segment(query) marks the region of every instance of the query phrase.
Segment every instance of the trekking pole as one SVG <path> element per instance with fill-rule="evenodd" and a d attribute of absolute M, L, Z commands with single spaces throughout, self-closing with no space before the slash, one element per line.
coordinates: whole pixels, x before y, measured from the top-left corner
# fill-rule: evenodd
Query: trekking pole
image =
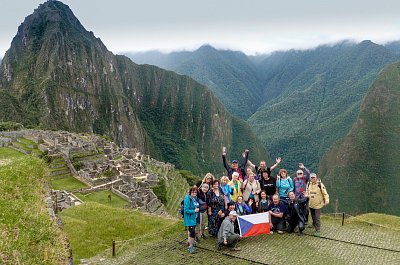
<path fill-rule="evenodd" d="M 115 240 L 113 240 L 112 243 L 112 257 L 115 257 Z"/>
<path fill-rule="evenodd" d="M 342 226 L 344 226 L 345 213 L 343 211 L 342 216 Z"/>

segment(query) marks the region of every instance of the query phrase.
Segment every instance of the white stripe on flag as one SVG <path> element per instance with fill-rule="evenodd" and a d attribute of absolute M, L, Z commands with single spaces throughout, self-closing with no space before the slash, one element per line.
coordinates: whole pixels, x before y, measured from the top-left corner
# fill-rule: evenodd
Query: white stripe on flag
<path fill-rule="evenodd" d="M 264 212 L 264 213 L 253 214 L 241 216 L 238 216 L 238 218 L 241 218 L 250 222 L 254 224 L 265 223 L 267 222 L 268 223 L 270 222 L 269 218 L 269 214 L 268 212 Z"/>

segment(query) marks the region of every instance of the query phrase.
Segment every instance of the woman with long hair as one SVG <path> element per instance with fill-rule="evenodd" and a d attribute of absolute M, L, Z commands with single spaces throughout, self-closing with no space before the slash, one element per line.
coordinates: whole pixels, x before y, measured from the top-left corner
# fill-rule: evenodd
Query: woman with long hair
<path fill-rule="evenodd" d="M 220 183 L 218 179 L 215 179 L 212 185 L 212 189 L 209 190 L 207 194 L 208 215 L 209 221 L 208 230 L 210 235 L 214 237 L 218 235 L 218 231 L 221 223 L 223 220 L 225 216 L 224 212 L 225 208 L 225 203 L 224 194 L 220 188 L 219 185 Z"/>
<path fill-rule="evenodd" d="M 229 178 L 226 176 L 222 176 L 221 178 L 221 182 L 220 187 L 221 189 L 224 194 L 225 204 L 225 211 L 228 207 L 229 202 L 231 202 L 231 195 L 233 192 L 232 187 L 228 185 L 229 181 Z"/>

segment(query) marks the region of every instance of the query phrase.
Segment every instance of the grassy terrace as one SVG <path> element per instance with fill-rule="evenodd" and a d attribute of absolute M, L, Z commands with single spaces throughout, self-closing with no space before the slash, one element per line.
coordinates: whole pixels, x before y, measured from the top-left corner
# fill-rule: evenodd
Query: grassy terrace
<path fill-rule="evenodd" d="M 67 174 L 55 176 L 50 177 L 49 184 L 50 188 L 57 190 L 65 190 L 69 191 L 76 190 L 87 187 L 88 186 L 75 178 L 70 174 L 69 173 Z"/>
<path fill-rule="evenodd" d="M 105 203 L 94 202 L 98 200 L 92 196 L 86 203 L 63 211 L 59 214 L 63 221 L 65 230 L 70 240 L 75 264 L 79 264 L 81 259 L 86 259 L 102 253 L 111 247 L 113 240 L 131 240 L 125 243 L 118 243 L 121 252 L 122 245 L 130 247 L 147 243 L 160 241 L 164 237 L 175 233 L 180 230 L 181 226 L 178 221 L 155 216 L 145 215 L 137 211 L 130 209 L 123 209 L 116 203 L 110 206 Z M 112 200 L 116 201 L 114 197 Z"/>
<path fill-rule="evenodd" d="M 68 256 L 64 241 L 65 235 L 59 228 L 56 223 L 51 220 L 44 199 L 46 195 L 43 185 L 47 177 L 47 171 L 45 163 L 41 160 L 31 156 L 24 155 L 21 153 L 8 148 L 0 148 L 0 161 L 4 162 L 0 168 L 0 232 L 1 236 L 0 243 L 0 264 L 65 264 Z"/>
<path fill-rule="evenodd" d="M 392 216 L 369 214 L 363 216 L 347 219 L 344 226 L 341 226 L 341 220 L 323 216 L 322 221 L 322 234 L 320 238 L 311 236 L 313 231 L 310 227 L 306 229 L 306 235 L 300 237 L 296 234 L 270 235 L 264 235 L 256 237 L 244 238 L 239 244 L 243 251 L 233 252 L 227 249 L 216 251 L 216 239 L 209 238 L 200 242 L 195 254 L 189 254 L 184 243 L 187 235 L 183 229 L 175 235 L 160 241 L 131 248 L 120 254 L 116 258 L 106 257 L 105 261 L 98 264 L 235 264 L 339 264 L 400 264 L 400 231 L 397 225 L 400 218 Z M 377 224 L 381 223 L 392 228 L 384 228 L 377 225 L 372 225 L 364 222 L 365 218 Z"/>

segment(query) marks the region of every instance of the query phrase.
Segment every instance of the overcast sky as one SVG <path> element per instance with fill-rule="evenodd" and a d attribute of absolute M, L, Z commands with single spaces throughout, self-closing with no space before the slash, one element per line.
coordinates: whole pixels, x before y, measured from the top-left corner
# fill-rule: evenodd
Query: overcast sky
<path fill-rule="evenodd" d="M 94 32 L 112 52 L 141 51 L 158 49 L 163 51 L 180 50 L 193 50 L 206 43 L 218 48 L 225 48 L 242 51 L 248 54 L 267 53 L 276 50 L 303 49 L 347 39 L 359 41 L 367 39 L 377 43 L 383 43 L 393 40 L 400 40 L 400 0 L 394 0 L 277 0 L 149 0 L 64 0 L 87 30 Z M 45 1 L 33 0 L 0 0 L 1 5 L 0 26 L 0 57 L 3 57 L 24 18 L 33 12 L 36 7 Z"/>

